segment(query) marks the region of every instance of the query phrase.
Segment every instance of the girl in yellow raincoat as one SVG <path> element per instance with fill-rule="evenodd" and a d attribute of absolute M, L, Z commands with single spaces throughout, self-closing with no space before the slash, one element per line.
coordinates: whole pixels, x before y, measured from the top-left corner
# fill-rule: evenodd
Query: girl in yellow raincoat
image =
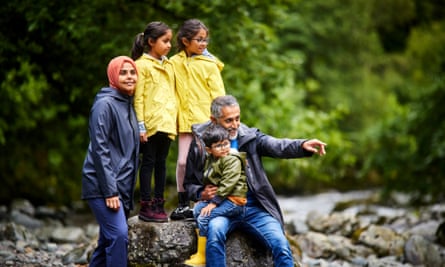
<path fill-rule="evenodd" d="M 168 222 L 168 216 L 164 209 L 164 192 L 166 180 L 166 161 L 171 143 L 177 134 L 177 105 L 175 91 L 175 83 L 173 66 L 166 56 L 171 48 L 172 30 L 163 22 L 155 21 L 149 23 L 143 33 L 137 35 L 133 44 L 132 57 L 135 61 L 140 75 L 136 88 L 134 105 L 138 122 L 141 146 L 142 159 L 139 177 L 140 181 L 140 202 L 141 206 L 139 216 L 140 220 L 156 222 Z M 154 171 L 154 191 L 151 185 Z"/>
<path fill-rule="evenodd" d="M 178 31 L 176 39 L 179 52 L 170 58 L 174 66 L 176 82 L 176 91 L 178 103 L 178 156 L 176 170 L 176 178 L 179 204 L 177 208 L 171 213 L 170 218 L 174 220 L 193 219 L 193 214 L 192 210 L 189 206 L 189 202 L 183 184 L 185 173 L 187 155 L 192 138 L 191 125 L 198 123 L 202 123 L 206 121 L 210 118 L 210 106 L 212 101 L 215 97 L 225 95 L 225 90 L 221 74 L 224 64 L 218 59 L 207 51 L 207 46 L 209 42 L 209 30 L 200 20 L 194 19 L 189 19 L 184 22 Z"/>

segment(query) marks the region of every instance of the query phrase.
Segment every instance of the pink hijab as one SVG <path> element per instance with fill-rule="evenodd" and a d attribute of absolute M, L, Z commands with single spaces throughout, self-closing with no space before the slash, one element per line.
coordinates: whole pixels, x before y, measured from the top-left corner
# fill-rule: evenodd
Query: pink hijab
<path fill-rule="evenodd" d="M 107 71 L 107 75 L 109 80 L 110 87 L 117 88 L 118 88 L 119 80 L 119 73 L 121 69 L 123 64 L 126 62 L 130 63 L 136 70 L 137 74 L 137 70 L 135 62 L 129 57 L 125 56 L 117 56 L 110 61 L 108 65 Z"/>

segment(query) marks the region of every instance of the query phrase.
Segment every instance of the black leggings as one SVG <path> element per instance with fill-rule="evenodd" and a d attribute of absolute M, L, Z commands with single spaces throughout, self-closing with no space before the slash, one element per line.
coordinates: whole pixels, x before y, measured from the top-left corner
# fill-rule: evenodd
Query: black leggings
<path fill-rule="evenodd" d="M 140 181 L 140 199 L 143 201 L 149 201 L 151 198 L 151 178 L 154 169 L 154 198 L 164 198 L 164 191 L 166 180 L 166 159 L 170 148 L 171 140 L 166 133 L 158 132 L 157 133 L 149 137 L 146 143 L 141 144 L 142 160 L 139 177 Z"/>

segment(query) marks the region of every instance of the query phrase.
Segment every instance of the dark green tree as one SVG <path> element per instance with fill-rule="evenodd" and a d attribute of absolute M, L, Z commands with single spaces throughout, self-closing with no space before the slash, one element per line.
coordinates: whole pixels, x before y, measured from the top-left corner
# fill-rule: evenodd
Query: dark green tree
<path fill-rule="evenodd" d="M 273 135 L 281 137 L 316 137 L 328 142 L 328 157 L 284 161 L 266 160 L 265 167 L 279 192 L 315 191 L 325 187 L 348 189 L 362 185 L 390 185 L 396 190 L 405 189 L 440 195 L 445 186 L 439 181 L 443 177 L 444 133 L 441 105 L 444 91 L 444 2 L 431 0 L 349 1 L 332 0 L 294 1 L 290 0 L 262 1 L 188 1 L 184 0 L 142 1 L 103 0 L 66 2 L 41 0 L 22 0 L 18 2 L 6 2 L 0 6 L 0 62 L 2 66 L 0 92 L 0 174 L 3 184 L 0 190 L 0 202 L 7 202 L 16 197 L 25 197 L 36 203 L 68 204 L 79 199 L 81 169 L 88 142 L 87 124 L 90 106 L 97 91 L 107 84 L 106 65 L 113 56 L 129 55 L 133 39 L 152 20 L 162 20 L 176 30 L 185 18 L 199 18 L 210 28 L 211 40 L 208 48 L 225 63 L 223 75 L 227 93 L 236 95 L 242 107 L 242 121 Z M 169 157 L 168 184 L 174 185 L 176 148 L 174 144 Z"/>

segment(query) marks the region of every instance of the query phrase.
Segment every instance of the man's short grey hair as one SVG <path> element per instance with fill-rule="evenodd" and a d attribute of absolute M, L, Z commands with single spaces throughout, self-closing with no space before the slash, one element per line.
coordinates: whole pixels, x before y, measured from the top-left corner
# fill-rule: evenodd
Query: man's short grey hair
<path fill-rule="evenodd" d="M 211 106 L 211 115 L 215 118 L 220 118 L 222 115 L 222 108 L 228 106 L 235 106 L 239 107 L 239 103 L 237 102 L 236 98 L 231 95 L 224 95 L 226 96 L 221 96 L 217 97 L 212 101 Z"/>

